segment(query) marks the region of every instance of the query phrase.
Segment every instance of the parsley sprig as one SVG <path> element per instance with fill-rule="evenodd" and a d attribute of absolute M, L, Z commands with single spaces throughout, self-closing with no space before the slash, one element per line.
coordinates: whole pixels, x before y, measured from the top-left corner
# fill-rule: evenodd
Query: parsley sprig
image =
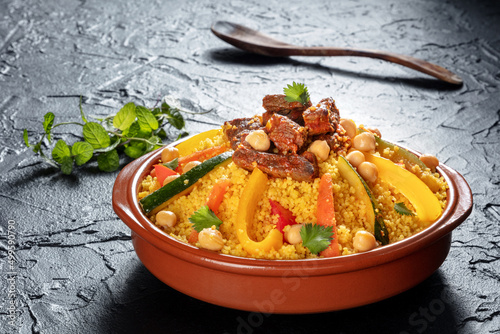
<path fill-rule="evenodd" d="M 82 121 L 74 122 L 63 122 L 54 124 L 55 116 L 51 111 L 44 115 L 43 125 L 44 133 L 36 143 L 31 143 L 27 129 L 22 132 L 25 144 L 52 166 L 59 168 L 65 174 L 71 174 L 75 163 L 78 167 L 96 158 L 99 169 L 106 172 L 116 171 L 119 167 L 119 151 L 134 159 L 163 145 L 162 140 L 168 137 L 164 128 L 167 124 L 180 131 L 179 138 L 188 134 L 185 130 L 185 122 L 180 109 L 169 104 L 164 100 L 159 107 L 150 109 L 132 102 L 126 104 L 115 114 L 103 118 L 93 117 L 89 120 L 82 109 L 82 99 L 80 98 L 79 108 Z M 49 145 L 53 142 L 53 130 L 58 127 L 67 125 L 77 125 L 82 127 L 82 140 L 69 145 L 65 140 L 59 139 L 52 148 L 50 156 L 43 151 L 47 140 Z"/>
<path fill-rule="evenodd" d="M 399 202 L 401 203 L 395 203 L 394 208 L 395 211 L 402 215 L 412 216 L 416 216 L 415 215 L 409 208 L 407 208 L 404 202 Z"/>
<path fill-rule="evenodd" d="M 198 232 L 201 232 L 205 228 L 210 228 L 215 225 L 218 230 L 219 225 L 223 223 L 207 205 L 205 205 L 195 212 L 190 216 L 189 221 L 193 224 L 193 228 Z"/>
<path fill-rule="evenodd" d="M 301 228 L 300 233 L 304 247 L 307 247 L 312 254 L 318 254 L 329 246 L 333 238 L 334 233 L 332 226 L 324 226 L 316 224 L 308 223 Z"/>
<path fill-rule="evenodd" d="M 283 90 L 285 94 L 285 100 L 289 102 L 299 102 L 303 105 L 305 105 L 309 102 L 310 98 L 310 96 L 307 88 L 304 83 L 299 83 L 293 82 L 293 84 L 292 85 L 288 84 Z"/>

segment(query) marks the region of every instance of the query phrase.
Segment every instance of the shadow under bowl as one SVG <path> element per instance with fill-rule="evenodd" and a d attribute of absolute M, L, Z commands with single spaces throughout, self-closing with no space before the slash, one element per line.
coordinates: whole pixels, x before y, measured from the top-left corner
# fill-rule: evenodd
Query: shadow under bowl
<path fill-rule="evenodd" d="M 322 312 L 353 308 L 382 300 L 408 290 L 423 281 L 439 268 L 447 256 L 451 245 L 452 232 L 470 215 L 472 208 L 472 193 L 465 179 L 456 171 L 442 164 L 437 169 L 449 185 L 447 204 L 440 218 L 428 228 L 404 240 L 378 248 L 368 252 L 331 258 L 296 260 L 266 260 L 222 255 L 181 242 L 166 234 L 152 223 L 143 212 L 137 200 L 137 191 L 142 179 L 148 174 L 161 155 L 161 150 L 157 150 L 131 162 L 119 173 L 113 188 L 113 208 L 122 221 L 131 229 L 133 246 L 140 260 L 152 274 L 169 286 L 187 295 L 216 305 L 253 312 L 294 314 Z"/>

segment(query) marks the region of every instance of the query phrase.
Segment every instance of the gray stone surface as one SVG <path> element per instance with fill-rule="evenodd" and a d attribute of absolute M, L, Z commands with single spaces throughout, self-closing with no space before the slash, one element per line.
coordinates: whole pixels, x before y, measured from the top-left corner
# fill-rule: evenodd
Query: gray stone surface
<path fill-rule="evenodd" d="M 500 333 L 500 173 L 500 91 L 500 3 L 496 1 L 385 0 L 311 1 L 189 1 L 1 0 L 0 5 L 0 274 L 0 333 L 254 333 Z M 116 217 L 111 206 L 111 189 L 117 173 L 100 173 L 94 164 L 77 168 L 71 176 L 64 176 L 25 147 L 21 136 L 25 127 L 32 138 L 42 133 L 41 119 L 46 112 L 53 111 L 57 121 L 77 121 L 79 96 L 84 98 L 83 108 L 87 114 L 107 115 L 131 100 L 151 106 L 166 93 L 179 97 L 184 106 L 195 111 L 215 110 L 202 116 L 186 115 L 188 132 L 195 133 L 217 126 L 226 120 L 260 112 L 261 98 L 267 93 L 279 93 L 284 85 L 294 80 L 307 83 L 313 100 L 333 95 L 342 115 L 379 128 L 386 138 L 424 152 L 430 152 L 464 175 L 473 190 L 474 208 L 472 215 L 454 232 L 451 253 L 440 269 L 417 287 L 382 302 L 350 310 L 312 315 L 259 315 L 210 305 L 183 295 L 160 282 L 143 267 L 134 253 L 128 228 Z M 376 60 L 357 58 L 307 58 L 273 59 L 248 54 L 228 46 L 211 34 L 209 26 L 218 19 L 236 21 L 296 44 L 364 47 L 393 51 L 419 57 L 451 69 L 464 78 L 464 85 L 456 89 L 410 69 Z M 54 139 L 78 140 L 79 127 L 59 127 Z M 14 227 L 16 261 L 11 268 L 8 259 L 9 225 Z M 10 301 L 15 301 L 15 326 L 10 325 Z"/>

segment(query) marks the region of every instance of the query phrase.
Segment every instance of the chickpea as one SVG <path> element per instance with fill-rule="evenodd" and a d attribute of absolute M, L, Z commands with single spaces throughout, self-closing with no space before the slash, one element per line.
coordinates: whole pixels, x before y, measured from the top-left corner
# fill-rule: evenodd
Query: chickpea
<path fill-rule="evenodd" d="M 309 146 L 308 151 L 314 154 L 319 162 L 323 162 L 323 161 L 327 160 L 330 152 L 330 147 L 326 141 L 324 140 L 316 140 Z"/>
<path fill-rule="evenodd" d="M 429 168 L 432 170 L 436 170 L 435 169 L 439 164 L 439 160 L 434 156 L 430 154 L 422 154 L 424 155 L 420 156 L 420 160 Z"/>
<path fill-rule="evenodd" d="M 299 243 L 302 242 L 302 238 L 300 234 L 300 231 L 303 225 L 301 224 L 296 224 L 294 225 L 293 225 L 286 231 L 284 236 L 288 243 L 294 245 Z"/>
<path fill-rule="evenodd" d="M 192 169 L 193 168 L 201 164 L 201 162 L 199 161 L 191 161 L 187 163 L 183 168 L 183 173 L 185 173 Z"/>
<path fill-rule="evenodd" d="M 351 139 L 355 137 L 357 132 L 357 127 L 353 120 L 341 118 L 343 119 L 340 119 L 340 124 L 346 131 L 347 136 L 351 138 Z"/>
<path fill-rule="evenodd" d="M 364 128 L 368 131 L 372 133 L 378 137 L 381 138 L 381 133 L 379 129 L 378 128 L 366 127 L 368 128 Z"/>
<path fill-rule="evenodd" d="M 171 175 L 167 177 L 164 179 L 163 186 L 165 186 L 165 185 L 179 177 L 181 176 L 177 174 L 178 175 Z"/>
<path fill-rule="evenodd" d="M 358 150 L 364 152 L 368 152 L 372 153 L 375 152 L 376 147 L 376 143 L 375 138 L 373 133 L 369 132 L 364 132 L 354 137 L 353 142 L 353 147 Z"/>
<path fill-rule="evenodd" d="M 355 251 L 358 252 L 365 252 L 373 249 L 377 247 L 378 245 L 374 235 L 367 231 L 362 231 L 363 230 L 356 232 L 356 233 L 353 239 L 353 246 Z"/>
<path fill-rule="evenodd" d="M 378 177 L 378 169 L 376 165 L 370 162 L 365 161 L 360 164 L 357 168 L 357 170 L 361 177 L 365 180 L 372 183 L 376 181 Z"/>
<path fill-rule="evenodd" d="M 363 153 L 357 150 L 352 150 L 352 151 L 348 153 L 346 157 L 350 164 L 354 167 L 358 167 L 361 163 L 365 161 L 365 157 Z"/>
<path fill-rule="evenodd" d="M 179 152 L 177 148 L 173 147 L 167 147 L 163 149 L 161 153 L 161 159 L 163 163 L 168 162 L 173 160 L 174 159 L 179 157 Z"/>
<path fill-rule="evenodd" d="M 201 231 L 198 236 L 198 240 L 202 248 L 208 249 L 209 250 L 218 251 L 222 249 L 224 245 L 224 241 L 222 235 L 218 230 L 214 228 L 206 228 Z"/>
<path fill-rule="evenodd" d="M 255 150 L 263 152 L 269 150 L 270 146 L 270 140 L 267 134 L 262 130 L 255 130 L 251 132 L 245 137 L 245 141 L 249 143 Z"/>
<path fill-rule="evenodd" d="M 174 227 L 177 222 L 177 217 L 174 212 L 164 210 L 160 211 L 156 214 L 156 223 L 164 227 Z"/>

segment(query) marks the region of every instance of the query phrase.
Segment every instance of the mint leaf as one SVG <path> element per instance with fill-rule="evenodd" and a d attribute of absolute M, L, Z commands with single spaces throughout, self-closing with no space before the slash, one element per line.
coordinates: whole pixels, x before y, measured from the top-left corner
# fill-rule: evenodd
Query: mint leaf
<path fill-rule="evenodd" d="M 92 145 L 94 149 L 104 148 L 110 145 L 110 139 L 106 131 L 103 126 L 98 123 L 94 122 L 87 122 L 83 127 L 83 134 L 85 141 Z"/>
<path fill-rule="evenodd" d="M 137 106 L 135 112 L 136 110 L 137 119 L 139 124 L 142 129 L 146 129 L 150 131 L 158 129 L 159 125 L 157 120 L 156 118 L 150 110 L 142 106 Z"/>
<path fill-rule="evenodd" d="M 205 205 L 195 212 L 193 214 L 188 220 L 193 224 L 193 228 L 198 232 L 201 232 L 205 228 L 211 228 L 214 224 L 218 228 L 222 222 L 209 207 Z"/>
<path fill-rule="evenodd" d="M 415 215 L 411 210 L 407 208 L 404 202 L 399 202 L 401 203 L 395 203 L 394 208 L 395 211 L 402 215 L 415 216 Z"/>
<path fill-rule="evenodd" d="M 73 167 L 73 161 L 71 157 L 69 156 L 65 156 L 62 160 L 60 168 L 61 168 L 62 173 L 67 175 L 71 174 Z"/>
<path fill-rule="evenodd" d="M 135 159 L 141 156 L 145 153 L 146 149 L 146 144 L 142 142 L 131 142 L 131 143 L 127 145 L 124 151 L 126 155 L 133 159 Z"/>
<path fill-rule="evenodd" d="M 307 247 L 313 254 L 317 254 L 326 249 L 330 245 L 333 235 L 333 226 L 327 226 L 327 227 L 317 224 L 307 223 L 301 228 L 300 233 L 304 247 Z"/>
<path fill-rule="evenodd" d="M 136 108 L 135 103 L 131 102 L 123 106 L 118 113 L 114 116 L 113 121 L 113 126 L 123 131 L 124 130 L 131 126 L 131 125 L 134 121 L 136 117 Z"/>
<path fill-rule="evenodd" d="M 27 129 L 24 129 L 23 133 L 23 137 L 25 144 L 28 148 L 32 145 L 29 144 L 28 132 Z"/>
<path fill-rule="evenodd" d="M 161 107 L 163 114 L 165 114 L 169 123 L 177 129 L 180 130 L 185 126 L 185 122 L 183 117 L 178 108 L 171 108 L 168 104 L 164 102 Z"/>
<path fill-rule="evenodd" d="M 71 154 L 70 149 L 64 140 L 60 139 L 56 144 L 53 149 L 52 152 L 52 158 L 57 162 L 61 164 L 62 164 L 65 158 L 70 157 L 71 159 Z"/>
<path fill-rule="evenodd" d="M 93 150 L 94 152 L 92 145 L 87 142 L 76 142 L 72 147 L 71 152 L 74 157 L 76 164 L 79 166 L 84 164 L 91 159 L 93 155 Z"/>
<path fill-rule="evenodd" d="M 44 115 L 44 117 L 43 126 L 44 130 L 47 135 L 48 140 L 51 141 L 51 132 L 53 125 L 55 116 L 54 115 L 52 112 L 49 112 Z"/>
<path fill-rule="evenodd" d="M 101 154 L 97 157 L 98 166 L 101 171 L 110 172 L 117 170 L 119 167 L 119 157 L 118 153 L 115 148 L 114 150 Z"/>

